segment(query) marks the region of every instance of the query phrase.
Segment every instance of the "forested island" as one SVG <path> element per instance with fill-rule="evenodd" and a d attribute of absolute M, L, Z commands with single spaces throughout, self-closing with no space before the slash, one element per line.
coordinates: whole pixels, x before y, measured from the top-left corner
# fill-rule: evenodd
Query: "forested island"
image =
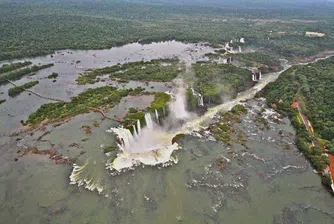
<path fill-rule="evenodd" d="M 9 89 L 8 91 L 8 95 L 12 97 L 19 95 L 21 92 L 26 91 L 24 90 L 32 87 L 38 84 L 40 82 L 38 81 L 32 81 L 27 83 L 26 83 L 20 86 L 17 86 Z"/>
<path fill-rule="evenodd" d="M 109 77 L 114 80 L 125 81 L 125 82 L 130 80 L 139 81 L 155 81 L 166 82 L 171 81 L 175 78 L 185 70 L 184 65 L 182 65 L 178 59 L 158 59 L 147 62 L 142 61 L 138 62 L 132 62 L 124 64 L 120 64 L 108 67 L 93 70 L 89 70 L 83 74 L 76 80 L 79 85 L 89 84 L 93 84 L 101 79 L 98 77 L 109 74 Z"/>

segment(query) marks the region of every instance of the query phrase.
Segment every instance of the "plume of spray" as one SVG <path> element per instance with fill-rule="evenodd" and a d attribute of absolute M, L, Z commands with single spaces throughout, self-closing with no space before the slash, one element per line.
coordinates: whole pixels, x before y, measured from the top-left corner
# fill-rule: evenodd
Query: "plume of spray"
<path fill-rule="evenodd" d="M 177 120 L 187 120 L 190 116 L 190 115 L 186 109 L 186 99 L 185 95 L 186 89 L 185 89 L 183 80 L 179 79 L 174 81 L 177 87 L 174 94 L 173 93 L 174 98 L 171 104 L 170 105 L 171 117 Z"/>

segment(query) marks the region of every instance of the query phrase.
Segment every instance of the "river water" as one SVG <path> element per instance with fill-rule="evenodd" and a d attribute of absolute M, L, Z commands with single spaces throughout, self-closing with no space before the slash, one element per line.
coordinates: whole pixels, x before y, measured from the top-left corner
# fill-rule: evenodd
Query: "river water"
<path fill-rule="evenodd" d="M 167 167 L 158 166 L 154 167 L 140 166 L 122 173 L 113 173 L 106 169 L 106 164 L 115 158 L 115 153 L 107 156 L 103 152 L 103 147 L 115 144 L 115 138 L 105 130 L 118 126 L 117 122 L 102 119 L 101 114 L 93 113 L 80 115 L 57 127 L 48 126 L 46 130 L 10 138 L 8 134 L 19 126 L 20 120 L 25 120 L 29 114 L 48 101 L 24 93 L 14 98 L 9 98 L 6 93 L 10 85 L 0 86 L 1 97 L 9 99 L 0 106 L 0 149 L 0 223 L 170 223 L 334 223 L 334 205 L 332 197 L 322 186 L 319 177 L 313 173 L 309 164 L 298 151 L 293 143 L 295 133 L 287 119 L 278 125 L 269 118 L 269 127 L 264 129 L 256 120 L 256 112 L 265 107 L 266 114 L 273 114 L 261 100 L 251 100 L 246 103 L 249 112 L 242 117 L 242 123 L 236 126 L 236 130 L 241 131 L 246 141 L 246 147 L 233 141 L 230 146 L 193 133 L 182 140 L 181 147 L 175 154 L 178 158 L 178 163 Z M 107 82 L 84 86 L 76 86 L 75 80 L 79 73 L 88 68 L 97 68 L 130 61 L 176 56 L 187 63 L 200 60 L 202 55 L 214 50 L 205 46 L 175 42 L 166 42 L 147 45 L 131 44 L 109 50 L 81 51 L 64 50 L 54 55 L 29 59 L 35 63 L 55 63 L 54 67 L 39 72 L 31 78 L 41 82 L 32 89 L 44 95 L 67 99 L 89 88 L 108 84 L 117 85 Z M 69 165 L 56 165 L 47 156 L 29 155 L 13 160 L 19 155 L 17 151 L 23 149 L 17 144 L 25 146 L 36 146 L 41 149 L 53 149 L 69 158 L 78 157 L 76 164 L 82 169 L 76 173 L 76 178 L 82 185 L 69 183 L 73 167 Z M 124 107 L 149 105 L 153 98 L 147 97 L 142 99 L 134 98 L 126 100 L 112 110 L 110 114 L 124 115 Z M 151 91 L 167 91 L 168 87 L 162 83 L 148 83 L 131 82 L 124 88 L 141 86 Z M 205 119 L 213 117 L 218 110 L 228 109 L 231 105 L 225 104 L 208 112 Z M 184 126 L 184 130 L 197 129 L 202 118 Z M 56 83 L 43 78 L 53 72 L 59 72 L 59 77 Z M 90 125 L 92 133 L 88 136 L 82 129 L 82 125 Z M 266 81 L 276 78 L 276 74 L 267 78 L 255 88 L 262 88 Z M 52 133 L 43 137 L 44 142 L 35 140 L 48 130 Z M 26 82 L 28 77 L 14 82 L 18 84 Z M 217 160 L 223 161 L 223 168 L 217 166 Z M 99 128 L 93 125 L 94 121 L 99 123 Z M 285 149 L 288 144 L 291 150 Z M 82 63 L 76 64 L 77 59 Z M 247 94 L 254 94 L 251 90 Z"/>

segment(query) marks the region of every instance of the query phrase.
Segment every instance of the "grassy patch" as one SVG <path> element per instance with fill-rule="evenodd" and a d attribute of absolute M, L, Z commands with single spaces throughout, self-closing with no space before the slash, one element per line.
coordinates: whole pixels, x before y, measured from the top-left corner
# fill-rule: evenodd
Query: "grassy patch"
<path fill-rule="evenodd" d="M 117 150 L 117 147 L 113 146 L 108 146 L 110 147 L 106 147 L 103 149 L 104 153 L 107 153 Z"/>
<path fill-rule="evenodd" d="M 168 94 L 160 92 L 156 92 L 158 93 L 154 93 L 154 101 L 153 101 L 148 109 L 148 111 L 153 112 L 156 110 L 159 110 L 166 107 L 167 105 L 171 100 L 171 96 Z"/>

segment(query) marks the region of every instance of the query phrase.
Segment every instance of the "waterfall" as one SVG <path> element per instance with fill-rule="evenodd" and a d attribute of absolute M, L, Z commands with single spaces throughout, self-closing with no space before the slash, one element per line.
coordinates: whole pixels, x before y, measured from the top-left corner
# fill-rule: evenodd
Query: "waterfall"
<path fill-rule="evenodd" d="M 120 140 L 120 143 L 118 145 L 121 150 L 125 152 L 131 153 L 131 146 L 134 141 L 134 138 L 131 133 L 130 130 L 122 128 L 112 128 L 112 131 L 114 131 Z"/>
<path fill-rule="evenodd" d="M 252 74 L 252 81 L 256 81 L 255 76 L 255 74 Z"/>
<path fill-rule="evenodd" d="M 204 106 L 203 96 L 199 93 L 197 92 L 192 88 L 191 88 L 193 95 L 197 97 L 198 101 L 198 106 Z"/>
<path fill-rule="evenodd" d="M 200 94 L 199 95 L 199 100 L 198 105 L 200 106 L 204 106 L 203 96 Z"/>
<path fill-rule="evenodd" d="M 175 118 L 180 119 L 185 119 L 189 118 L 189 115 L 187 111 L 186 110 L 186 104 L 184 90 L 183 88 L 181 89 L 180 89 L 178 93 L 175 94 L 175 99 L 170 105 L 171 112 Z"/>
<path fill-rule="evenodd" d="M 260 70 L 259 76 L 259 80 L 263 79 L 262 78 L 262 72 Z"/>
<path fill-rule="evenodd" d="M 240 45 L 239 48 L 239 52 L 242 52 L 242 49 Z"/>
<path fill-rule="evenodd" d="M 134 125 L 132 126 L 133 130 L 133 136 L 130 130 L 122 127 L 115 128 L 111 128 L 108 132 L 114 133 L 118 138 L 118 145 L 119 149 L 123 151 L 126 155 L 139 153 L 143 153 L 151 151 L 170 146 L 173 135 L 166 138 L 167 134 L 161 126 L 155 125 L 156 123 L 153 121 L 150 113 L 146 113 L 145 116 L 146 126 L 141 129 L 139 134 L 136 130 L 136 126 Z M 140 128 L 140 123 L 138 119 L 137 124 Z M 132 159 L 129 164 L 133 163 Z"/>
<path fill-rule="evenodd" d="M 149 129 L 153 129 L 153 122 L 151 116 L 151 114 L 150 113 L 146 113 L 145 116 L 145 118 L 146 124 Z"/>
<path fill-rule="evenodd" d="M 155 114 L 157 122 L 158 124 L 159 122 L 159 115 L 157 109 L 155 109 Z"/>
<path fill-rule="evenodd" d="M 135 125 L 131 126 L 133 127 L 133 134 L 135 138 L 138 138 L 138 135 Z M 139 121 L 139 120 L 138 119 L 138 121 Z"/>
<path fill-rule="evenodd" d="M 141 126 L 139 118 L 137 121 L 137 127 L 138 135 L 142 134 L 141 133 Z"/>

